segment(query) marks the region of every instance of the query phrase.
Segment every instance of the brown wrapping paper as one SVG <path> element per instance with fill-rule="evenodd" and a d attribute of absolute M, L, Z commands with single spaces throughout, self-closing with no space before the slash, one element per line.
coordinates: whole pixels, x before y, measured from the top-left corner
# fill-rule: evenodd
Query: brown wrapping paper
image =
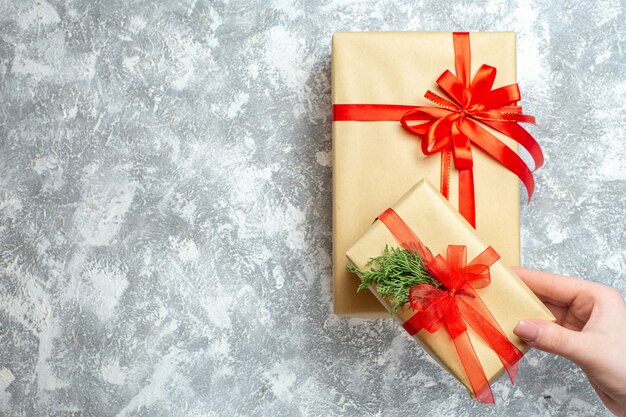
<path fill-rule="evenodd" d="M 438 186 L 440 181 L 440 155 L 424 156 L 421 151 L 419 138 L 406 132 L 398 122 L 374 122 L 342 121 L 333 123 L 333 292 L 334 313 L 338 314 L 373 318 L 388 317 L 383 307 L 370 293 L 356 293 L 358 278 L 346 271 L 345 253 L 348 248 L 372 222 L 375 217 L 397 199 L 418 180 L 425 177 Z M 332 76 L 332 99 L 334 104 L 384 104 L 433 105 L 422 96 L 428 89 L 439 92 L 435 82 L 445 69 L 455 70 L 452 33 L 336 33 L 333 37 Z M 519 186 L 517 177 L 481 151 L 473 147 L 477 230 L 479 236 L 494 247 L 509 265 L 519 265 Z M 515 65 L 515 33 L 474 33 L 470 34 L 472 76 L 482 63 L 498 68 L 494 88 L 516 82 Z M 450 202 L 457 207 L 458 181 L 456 173 L 453 168 L 450 183 Z M 512 148 L 517 150 L 514 142 L 505 136 L 490 130 Z"/>
<path fill-rule="evenodd" d="M 477 235 L 476 231 L 466 221 L 442 196 L 427 180 L 421 180 L 392 207 L 423 243 L 435 254 L 445 255 L 448 244 L 466 245 L 468 263 L 488 246 Z M 501 259 L 490 267 L 491 283 L 487 287 L 476 290 L 508 338 L 525 353 L 529 348 L 512 331 L 520 319 L 539 319 L 554 320 L 554 316 L 532 292 Z M 381 221 L 376 220 L 346 253 L 348 260 L 361 269 L 367 269 L 366 264 L 370 258 L 380 256 L 387 244 L 391 247 L 400 247 L 393 235 Z M 443 328 L 432 334 L 422 329 L 415 337 L 433 357 L 471 391 L 470 385 L 451 339 Z M 469 336 L 488 379 L 492 383 L 503 373 L 504 369 L 498 357 L 473 330 L 468 328 Z M 408 307 L 398 311 L 396 317 L 401 324 L 415 313 Z M 389 305 L 379 297 L 380 301 L 389 311 Z M 373 294 L 377 294 L 374 288 L 371 288 Z"/>

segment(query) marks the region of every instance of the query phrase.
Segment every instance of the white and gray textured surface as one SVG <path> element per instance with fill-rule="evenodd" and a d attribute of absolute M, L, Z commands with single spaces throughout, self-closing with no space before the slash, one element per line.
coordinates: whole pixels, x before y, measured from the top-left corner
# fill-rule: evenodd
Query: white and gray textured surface
<path fill-rule="evenodd" d="M 537 174 L 538 188 L 532 204 L 523 206 L 523 261 L 528 266 L 578 275 L 626 289 L 626 115 L 626 4 L 621 1 L 390 1 L 168 1 L 0 0 L 0 414 L 4 416 L 484 416 L 597 416 L 606 414 L 582 373 L 566 361 L 534 351 L 525 357 L 516 386 L 503 380 L 495 385 L 496 407 L 474 405 L 465 392 L 391 321 L 367 321 L 337 317 L 331 314 L 330 38 L 334 30 L 517 30 L 519 77 L 527 109 L 541 124 L 533 130 L 547 153 L 547 166 Z"/>

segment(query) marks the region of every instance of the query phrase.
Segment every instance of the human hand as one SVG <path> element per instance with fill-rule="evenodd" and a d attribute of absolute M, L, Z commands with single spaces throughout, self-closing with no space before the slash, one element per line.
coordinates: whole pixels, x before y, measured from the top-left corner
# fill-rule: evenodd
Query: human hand
<path fill-rule="evenodd" d="M 572 361 L 582 368 L 599 397 L 611 412 L 618 416 L 626 417 L 626 303 L 621 293 L 615 288 L 577 278 L 568 277 L 522 268 L 514 268 L 515 272 L 546 305 L 556 317 L 556 323 L 537 319 L 521 320 L 514 330 L 515 334 L 531 346 L 549 352 L 560 355 Z"/>

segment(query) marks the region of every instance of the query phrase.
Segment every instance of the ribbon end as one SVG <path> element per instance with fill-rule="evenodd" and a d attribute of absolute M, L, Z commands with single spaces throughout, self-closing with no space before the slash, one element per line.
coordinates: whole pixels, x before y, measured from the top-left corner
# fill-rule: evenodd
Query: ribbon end
<path fill-rule="evenodd" d="M 534 190 L 532 189 L 528 190 L 527 191 L 527 199 L 526 203 L 529 204 L 530 204 Z"/>
<path fill-rule="evenodd" d="M 526 188 L 527 194 L 527 204 L 529 204 L 531 200 L 534 193 L 535 183 L 531 173 L 531 175 L 524 181 L 523 182 Z"/>
<path fill-rule="evenodd" d="M 476 401 L 482 404 L 495 404 L 495 400 L 491 389 L 488 383 L 487 384 L 483 386 L 480 390 L 476 392 Z"/>
<path fill-rule="evenodd" d="M 514 353 L 515 359 L 508 363 L 503 362 L 506 371 L 512 384 L 515 384 L 515 380 L 517 375 L 519 364 L 519 362 L 523 356 L 522 352 L 518 350 L 517 349 Z"/>
<path fill-rule="evenodd" d="M 509 378 L 512 384 L 515 384 L 515 381 L 517 374 L 518 369 L 519 361 L 511 365 L 506 368 Z"/>

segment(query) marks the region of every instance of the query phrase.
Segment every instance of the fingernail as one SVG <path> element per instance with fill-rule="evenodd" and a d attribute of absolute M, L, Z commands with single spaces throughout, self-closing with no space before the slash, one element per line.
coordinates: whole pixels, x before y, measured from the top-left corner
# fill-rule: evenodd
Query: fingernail
<path fill-rule="evenodd" d="M 532 342 L 538 337 L 539 331 L 539 327 L 533 323 L 528 321 L 520 320 L 514 329 L 514 333 L 523 340 L 528 342 Z"/>

